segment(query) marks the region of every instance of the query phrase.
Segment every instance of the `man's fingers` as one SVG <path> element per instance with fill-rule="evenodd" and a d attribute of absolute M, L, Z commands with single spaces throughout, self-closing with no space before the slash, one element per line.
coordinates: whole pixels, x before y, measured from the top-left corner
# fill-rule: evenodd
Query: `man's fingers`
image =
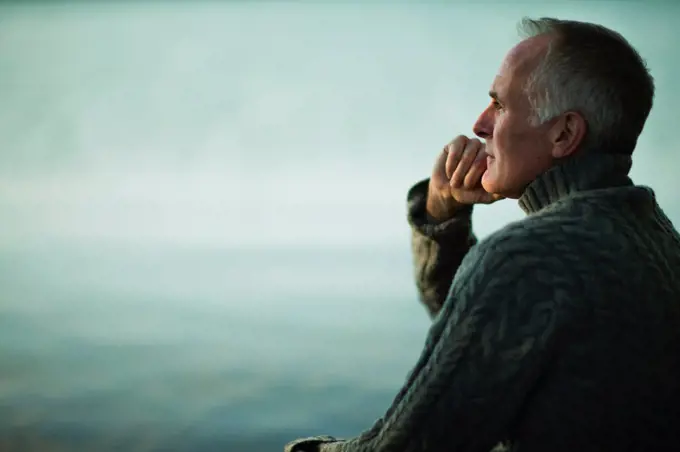
<path fill-rule="evenodd" d="M 468 138 L 462 135 L 459 135 L 447 145 L 448 153 L 448 157 L 446 163 L 446 172 L 447 180 L 450 180 L 460 161 L 468 142 Z"/>
<path fill-rule="evenodd" d="M 449 180 L 446 174 L 446 163 L 449 155 L 448 148 L 449 147 L 445 147 L 439 155 L 435 164 L 433 172 L 433 177 L 438 179 L 442 183 Z"/>
<path fill-rule="evenodd" d="M 459 188 L 463 186 L 464 180 L 473 163 L 476 159 L 481 147 L 481 142 L 476 139 L 470 139 L 467 144 L 457 167 L 453 173 L 450 182 L 450 186 L 453 188 Z"/>
<path fill-rule="evenodd" d="M 464 179 L 463 183 L 463 187 L 470 190 L 480 187 L 482 177 L 487 168 L 487 164 L 486 155 L 484 152 L 479 152 L 475 160 L 471 166 Z"/>

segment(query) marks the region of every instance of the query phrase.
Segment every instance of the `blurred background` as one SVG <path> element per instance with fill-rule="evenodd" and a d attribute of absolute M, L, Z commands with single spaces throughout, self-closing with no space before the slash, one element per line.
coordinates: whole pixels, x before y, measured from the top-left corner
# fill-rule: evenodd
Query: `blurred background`
<path fill-rule="evenodd" d="M 279 451 L 288 439 L 316 434 L 356 435 L 382 415 L 420 353 L 430 320 L 418 302 L 412 276 L 405 196 L 412 184 L 428 175 L 438 151 L 458 133 L 471 134 L 472 123 L 488 102 L 487 92 L 503 54 L 517 42 L 516 25 L 521 16 L 552 16 L 599 22 L 620 31 L 646 57 L 657 84 L 656 103 L 636 152 L 632 176 L 637 183 L 651 185 L 674 223 L 680 222 L 680 206 L 674 182 L 677 152 L 679 6 L 649 2 L 392 2 L 80 2 L 2 2 L 0 11 L 0 451 Z M 524 215 L 514 201 L 476 209 L 475 230 L 481 237 Z"/>

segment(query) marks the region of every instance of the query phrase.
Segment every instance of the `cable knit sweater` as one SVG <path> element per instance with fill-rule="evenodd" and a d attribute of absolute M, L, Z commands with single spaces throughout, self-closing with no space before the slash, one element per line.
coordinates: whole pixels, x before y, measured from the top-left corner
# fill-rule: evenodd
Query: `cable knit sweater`
<path fill-rule="evenodd" d="M 417 284 L 422 301 L 434 318 L 420 357 L 387 411 L 373 426 L 355 438 L 342 440 L 327 436 L 310 437 L 287 444 L 286 452 L 487 452 L 495 448 L 522 452 L 659 451 L 680 450 L 680 237 L 658 205 L 651 189 L 634 185 L 627 175 L 632 164 L 629 156 L 594 154 L 574 157 L 552 168 L 528 186 L 518 203 L 528 216 L 507 226 L 478 243 L 471 230 L 471 207 L 442 224 L 428 224 L 425 212 L 427 180 L 415 185 L 409 192 L 408 201 Z"/>

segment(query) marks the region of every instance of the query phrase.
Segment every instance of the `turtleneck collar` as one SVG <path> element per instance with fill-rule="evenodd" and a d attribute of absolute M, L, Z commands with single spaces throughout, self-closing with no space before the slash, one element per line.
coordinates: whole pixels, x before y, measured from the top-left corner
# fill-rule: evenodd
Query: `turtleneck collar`
<path fill-rule="evenodd" d="M 558 163 L 529 184 L 518 201 L 521 208 L 528 214 L 534 213 L 561 199 L 568 197 L 576 193 L 591 190 L 630 185 L 633 183 L 628 176 L 632 163 L 631 155 L 589 153 L 568 158 Z"/>

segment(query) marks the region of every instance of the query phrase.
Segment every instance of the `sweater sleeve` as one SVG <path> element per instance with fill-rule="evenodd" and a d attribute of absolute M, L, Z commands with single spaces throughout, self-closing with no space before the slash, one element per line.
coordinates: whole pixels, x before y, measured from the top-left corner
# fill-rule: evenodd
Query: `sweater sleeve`
<path fill-rule="evenodd" d="M 472 206 L 466 207 L 452 218 L 443 222 L 436 223 L 429 220 L 426 211 L 427 192 L 429 179 L 425 179 L 414 185 L 407 194 L 408 222 L 411 228 L 411 244 L 415 281 L 421 303 L 426 307 L 431 317 L 435 317 L 440 310 L 445 300 L 455 274 L 461 262 L 472 246 L 478 242 L 472 231 L 471 219 L 472 213 Z"/>
<path fill-rule="evenodd" d="M 286 452 L 488 452 L 508 437 L 511 426 L 518 416 L 524 401 L 535 385 L 554 351 L 558 325 L 558 305 L 567 295 L 564 285 L 554 283 L 564 269 L 547 268 L 542 253 L 525 246 L 513 247 L 502 242 L 483 248 L 476 246 L 463 263 L 440 314 L 432 324 L 422 353 L 388 410 L 372 427 L 355 438 L 344 440 L 327 437 L 301 439 L 287 445 Z"/>

